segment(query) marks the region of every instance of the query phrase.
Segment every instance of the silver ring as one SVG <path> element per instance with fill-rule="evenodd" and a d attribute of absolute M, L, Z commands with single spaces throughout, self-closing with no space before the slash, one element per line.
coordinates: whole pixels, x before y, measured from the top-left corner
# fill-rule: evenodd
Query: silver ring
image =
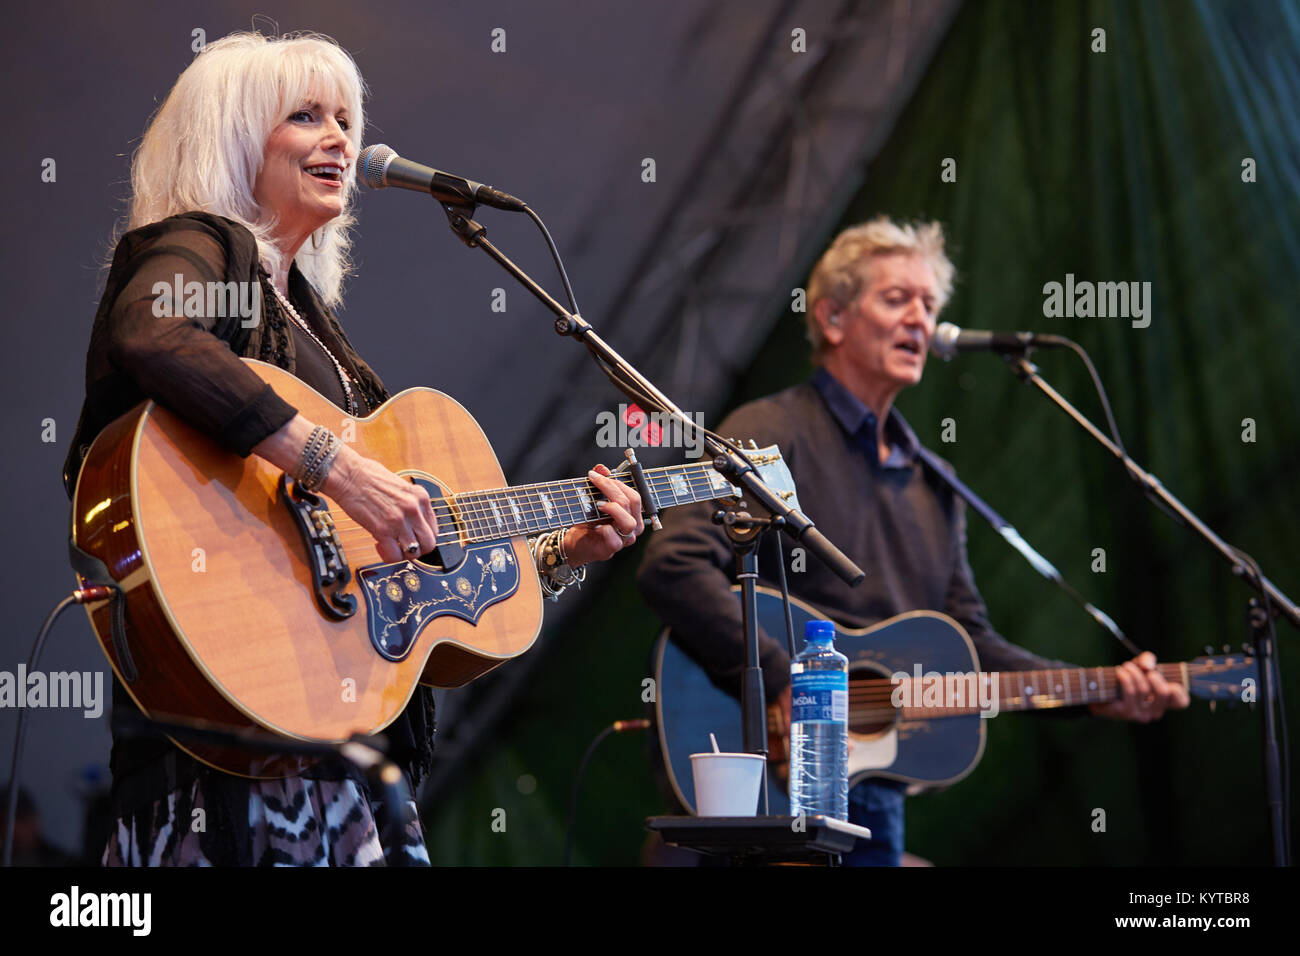
<path fill-rule="evenodd" d="M 636 536 L 635 532 L 625 534 L 616 528 L 615 529 L 617 534 L 625 541 L 629 541 L 634 540 Z"/>
<path fill-rule="evenodd" d="M 417 541 L 409 544 L 406 548 L 407 553 L 413 556 L 419 553 L 419 543 Z"/>

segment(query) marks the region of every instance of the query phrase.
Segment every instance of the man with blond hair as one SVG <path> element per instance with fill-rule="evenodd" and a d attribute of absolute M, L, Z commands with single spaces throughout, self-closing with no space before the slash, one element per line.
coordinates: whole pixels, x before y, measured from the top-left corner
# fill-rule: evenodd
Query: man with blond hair
<path fill-rule="evenodd" d="M 865 627 L 910 610 L 927 609 L 944 612 L 965 627 L 978 653 L 981 669 L 1003 671 L 1073 666 L 1040 658 L 1000 637 L 990 625 L 966 556 L 964 505 L 944 479 L 920 458 L 920 441 L 892 403 L 903 388 L 919 384 L 938 316 L 951 294 L 955 270 L 946 253 L 940 224 L 899 224 L 882 217 L 847 229 L 837 237 L 815 266 L 808 284 L 807 326 L 817 370 L 810 381 L 739 407 L 720 424 L 718 432 L 779 445 L 795 479 L 803 510 L 868 576 L 853 589 L 815 560 L 789 579 L 791 594 L 847 627 Z M 711 521 L 712 506 L 706 504 L 667 512 L 664 531 L 652 537 L 637 579 L 643 595 L 674 632 L 675 639 L 723 687 L 738 695 L 744 660 L 740 605 L 730 590 L 735 562 L 723 531 Z M 848 856 L 850 865 L 899 865 L 902 856 L 904 783 L 873 778 L 850 791 L 849 819 L 874 831 L 870 845 Z M 1189 704 L 1185 688 L 1167 683 L 1155 669 L 1155 656 L 1145 653 L 1119 668 L 1120 700 L 1092 707 L 1092 713 L 1145 722 Z M 782 639 L 762 632 L 759 643 L 766 698 L 781 727 L 788 728 L 790 708 L 789 659 Z M 775 583 L 776 550 L 770 541 L 760 552 L 759 567 L 766 583 Z"/>

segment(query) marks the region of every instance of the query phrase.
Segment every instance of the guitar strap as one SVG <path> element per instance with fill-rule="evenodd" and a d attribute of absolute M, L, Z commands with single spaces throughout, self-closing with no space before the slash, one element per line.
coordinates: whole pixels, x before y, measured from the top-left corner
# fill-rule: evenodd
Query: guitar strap
<path fill-rule="evenodd" d="M 1044 577 L 1058 585 L 1096 621 L 1135 655 L 1141 652 L 1109 616 L 1089 602 L 1067 581 L 1056 567 L 1026 542 L 1014 527 L 949 470 L 938 456 L 918 443 L 918 456 L 926 466 L 982 517 Z"/>
<path fill-rule="evenodd" d="M 113 579 L 106 565 L 99 559 L 79 548 L 70 535 L 69 540 L 69 559 L 72 569 L 89 584 L 110 587 L 113 591 L 111 617 L 111 635 L 121 676 L 128 682 L 134 682 L 138 676 L 125 634 L 125 595 L 118 583 Z"/>
<path fill-rule="evenodd" d="M 939 457 L 929 450 L 918 444 L 918 456 L 933 472 L 996 530 L 1001 534 L 1005 534 L 1004 529 L 1010 528 L 1015 532 L 1011 525 L 956 476 L 954 472 L 950 472 Z"/>

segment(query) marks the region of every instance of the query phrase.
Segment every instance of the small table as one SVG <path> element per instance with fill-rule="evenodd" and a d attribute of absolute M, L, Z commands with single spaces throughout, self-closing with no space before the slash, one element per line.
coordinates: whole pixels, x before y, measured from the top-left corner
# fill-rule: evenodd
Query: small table
<path fill-rule="evenodd" d="M 729 857 L 739 865 L 766 865 L 778 863 L 814 863 L 837 867 L 842 855 L 853 850 L 859 840 L 870 840 L 872 831 L 864 827 L 821 815 L 800 818 L 785 816 L 714 817 L 680 816 L 659 816 L 647 818 L 646 828 L 659 834 L 666 843 L 704 854 Z"/>

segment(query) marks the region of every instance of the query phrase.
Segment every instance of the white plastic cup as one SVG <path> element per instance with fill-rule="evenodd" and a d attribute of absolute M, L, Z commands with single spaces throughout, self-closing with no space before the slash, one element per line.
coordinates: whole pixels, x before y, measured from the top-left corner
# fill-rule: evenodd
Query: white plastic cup
<path fill-rule="evenodd" d="M 695 788 L 696 815 L 704 817 L 735 817 L 756 816 L 766 759 L 760 755 L 744 753 L 722 753 L 705 752 L 690 755 Z"/>

